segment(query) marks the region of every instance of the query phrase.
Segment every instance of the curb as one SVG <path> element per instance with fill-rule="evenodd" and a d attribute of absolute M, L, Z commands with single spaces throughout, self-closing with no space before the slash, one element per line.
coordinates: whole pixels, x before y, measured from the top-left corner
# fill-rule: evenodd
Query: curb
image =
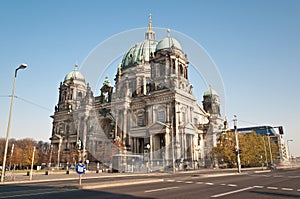
<path fill-rule="evenodd" d="M 165 180 L 161 179 L 154 179 L 152 180 L 138 180 L 130 181 L 124 180 L 122 181 L 105 184 L 98 184 L 84 185 L 64 186 L 64 188 L 71 189 L 83 189 L 87 190 L 91 189 L 104 188 L 114 187 L 121 186 L 133 185 L 144 184 L 160 182 L 162 182 Z"/>

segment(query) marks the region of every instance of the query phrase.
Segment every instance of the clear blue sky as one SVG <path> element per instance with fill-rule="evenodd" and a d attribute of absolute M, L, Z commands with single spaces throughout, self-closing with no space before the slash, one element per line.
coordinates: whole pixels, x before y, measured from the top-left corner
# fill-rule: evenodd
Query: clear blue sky
<path fill-rule="evenodd" d="M 226 115 L 231 120 L 236 113 L 239 120 L 239 126 L 249 126 L 253 124 L 266 125 L 284 125 L 285 139 L 294 139 L 290 144 L 292 154 L 300 156 L 300 135 L 299 131 L 300 105 L 300 66 L 300 1 L 254 0 L 245 1 L 233 0 L 224 1 L 220 0 L 210 1 L 171 1 L 147 0 L 125 1 L 78 1 L 74 0 L 62 1 L 28 1 L 2 0 L 0 4 L 0 82 L 0 137 L 5 137 L 7 124 L 10 100 L 7 96 L 11 94 L 14 70 L 21 63 L 25 62 L 30 66 L 25 70 L 19 72 L 17 82 L 16 96 L 42 106 L 37 106 L 19 99 L 15 100 L 11 133 L 11 137 L 18 138 L 31 137 L 35 139 L 47 141 L 51 134 L 52 121 L 50 116 L 58 99 L 58 88 L 65 75 L 73 69 L 74 63 L 81 64 L 92 49 L 97 45 L 109 37 L 120 32 L 136 28 L 146 27 L 149 13 L 153 13 L 153 25 L 157 27 L 167 27 L 185 34 L 191 37 L 203 46 L 218 66 L 226 91 Z M 99 88 L 93 88 L 94 92 L 98 93 Z"/>

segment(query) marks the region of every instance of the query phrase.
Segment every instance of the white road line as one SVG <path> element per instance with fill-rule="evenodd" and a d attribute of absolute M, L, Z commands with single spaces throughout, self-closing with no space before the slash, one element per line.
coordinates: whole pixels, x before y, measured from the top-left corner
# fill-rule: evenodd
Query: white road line
<path fill-rule="evenodd" d="M 169 182 L 174 182 L 176 180 L 166 180 Z"/>
<path fill-rule="evenodd" d="M 300 192 L 300 189 L 296 190 L 299 192 Z"/>
<path fill-rule="evenodd" d="M 223 196 L 232 194 L 245 191 L 248 190 L 255 188 L 253 187 L 248 187 L 246 188 L 240 189 L 233 191 L 223 193 L 211 196 L 212 197 L 214 198 L 221 197 Z"/>
<path fill-rule="evenodd" d="M 277 187 L 267 187 L 267 189 L 276 190 L 279 188 Z"/>
<path fill-rule="evenodd" d="M 203 184 L 203 182 L 198 182 L 195 184 Z"/>
<path fill-rule="evenodd" d="M 166 188 L 156 189 L 143 191 L 146 193 L 155 192 L 168 190 L 180 188 L 178 187 L 164 187 Z"/>
<path fill-rule="evenodd" d="M 187 181 L 184 183 L 188 184 L 192 184 L 194 182 L 190 181 Z"/>
<path fill-rule="evenodd" d="M 293 191 L 293 189 L 291 188 L 281 188 L 281 190 L 288 191 Z"/>
<path fill-rule="evenodd" d="M 235 187 L 238 185 L 234 184 L 229 184 L 226 186 Z"/>
<path fill-rule="evenodd" d="M 214 185 L 214 183 L 206 182 L 208 183 L 204 183 L 207 185 Z"/>
<path fill-rule="evenodd" d="M 184 182 L 182 181 L 175 181 L 179 183 Z"/>
<path fill-rule="evenodd" d="M 255 188 L 259 188 L 260 189 L 264 188 L 264 186 L 252 186 Z"/>

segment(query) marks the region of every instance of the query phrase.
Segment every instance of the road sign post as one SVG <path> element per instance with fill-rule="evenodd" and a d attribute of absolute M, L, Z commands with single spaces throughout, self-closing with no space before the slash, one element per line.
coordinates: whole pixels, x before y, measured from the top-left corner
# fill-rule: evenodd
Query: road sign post
<path fill-rule="evenodd" d="M 76 166 L 76 173 L 79 174 L 79 185 L 81 185 L 81 179 L 82 181 L 81 176 L 81 175 L 85 173 L 86 169 L 85 164 L 81 163 L 78 163 Z"/>

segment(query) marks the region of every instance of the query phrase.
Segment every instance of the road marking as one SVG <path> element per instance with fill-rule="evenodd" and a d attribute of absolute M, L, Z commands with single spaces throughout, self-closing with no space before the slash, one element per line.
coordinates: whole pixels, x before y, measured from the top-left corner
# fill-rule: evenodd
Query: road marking
<path fill-rule="evenodd" d="M 184 182 L 182 181 L 175 181 L 179 183 Z"/>
<path fill-rule="evenodd" d="M 146 193 L 155 192 L 168 190 L 175 189 L 180 188 L 178 187 L 165 187 L 167 188 L 156 189 L 144 191 Z"/>
<path fill-rule="evenodd" d="M 291 188 L 281 188 L 281 190 L 288 191 L 293 191 L 293 189 Z"/>
<path fill-rule="evenodd" d="M 248 187 L 246 188 L 240 189 L 233 191 L 223 193 L 211 196 L 211 197 L 215 198 L 223 196 L 232 194 L 245 191 L 248 190 L 255 188 L 253 187 Z"/>
<path fill-rule="evenodd" d="M 20 194 L 14 195 L 2 196 L 1 195 L 0 199 L 4 198 L 2 199 L 10 198 L 21 197 L 32 196 L 41 195 L 55 193 L 60 193 L 72 191 L 78 191 L 74 189 L 75 190 L 68 189 L 70 190 L 58 190 L 50 191 L 35 193 Z"/>
<path fill-rule="evenodd" d="M 300 189 L 296 190 L 299 192 L 300 192 Z"/>
<path fill-rule="evenodd" d="M 194 182 L 190 181 L 187 181 L 184 183 L 188 184 L 192 184 Z"/>
<path fill-rule="evenodd" d="M 203 184 L 203 182 L 198 182 L 195 184 Z"/>
<path fill-rule="evenodd" d="M 276 190 L 279 188 L 277 187 L 267 187 L 267 189 Z"/>
<path fill-rule="evenodd" d="M 255 188 L 259 188 L 260 189 L 264 188 L 264 186 L 252 186 Z"/>
<path fill-rule="evenodd" d="M 235 187 L 238 185 L 234 184 L 229 184 L 226 186 Z"/>
<path fill-rule="evenodd" d="M 214 183 L 206 182 L 208 183 L 204 183 L 207 185 L 214 185 Z"/>
<path fill-rule="evenodd" d="M 174 182 L 176 180 L 166 180 L 169 182 Z"/>

